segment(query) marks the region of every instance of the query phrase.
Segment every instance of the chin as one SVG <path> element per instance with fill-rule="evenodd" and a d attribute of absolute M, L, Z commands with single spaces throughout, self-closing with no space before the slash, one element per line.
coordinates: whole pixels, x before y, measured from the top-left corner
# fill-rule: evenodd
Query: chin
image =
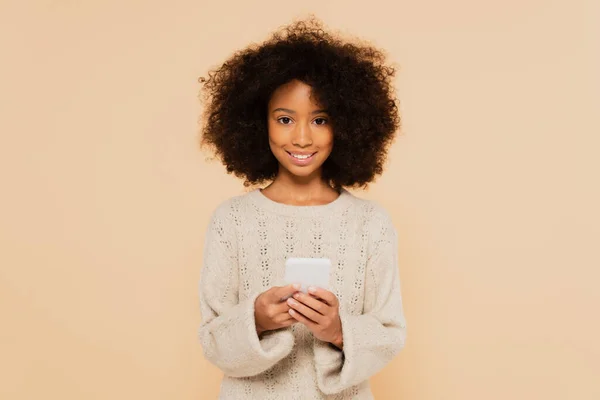
<path fill-rule="evenodd" d="M 312 175 L 319 169 L 317 168 L 310 167 L 312 168 L 310 168 L 294 166 L 293 165 L 291 166 L 285 166 L 286 169 L 293 175 L 299 177 L 307 177 Z"/>
<path fill-rule="evenodd" d="M 285 163 L 280 163 L 280 167 L 286 171 L 291 175 L 295 177 L 302 178 L 306 178 L 311 176 L 321 169 L 321 164 L 317 165 L 299 166 L 293 164 Z"/>

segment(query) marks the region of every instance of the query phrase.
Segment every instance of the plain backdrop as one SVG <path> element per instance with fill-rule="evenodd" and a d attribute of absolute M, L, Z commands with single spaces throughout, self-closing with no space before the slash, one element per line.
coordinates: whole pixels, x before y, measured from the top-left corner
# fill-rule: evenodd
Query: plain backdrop
<path fill-rule="evenodd" d="M 216 399 L 222 373 L 203 359 L 196 335 L 200 320 L 197 296 L 204 232 L 211 212 L 219 202 L 246 189 L 198 148 L 199 78 L 238 49 L 266 38 L 274 29 L 313 12 L 331 28 L 360 37 L 386 50 L 392 63 L 398 64 L 397 88 L 404 124 L 391 151 L 385 174 L 367 190 L 353 193 L 379 202 L 391 212 L 400 237 L 400 271 L 408 325 L 408 342 L 402 354 L 371 380 L 376 399 L 436 400 L 565 399 L 600 399 L 600 261 L 599 162 L 600 134 L 600 4 L 597 0 L 413 1 L 281 1 L 1 0 L 0 7 L 0 396 L 3 400 Z"/>

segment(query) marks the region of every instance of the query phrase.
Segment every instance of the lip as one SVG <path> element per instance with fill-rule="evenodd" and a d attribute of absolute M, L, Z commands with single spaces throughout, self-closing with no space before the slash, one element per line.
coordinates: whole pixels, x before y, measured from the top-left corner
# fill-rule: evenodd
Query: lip
<path fill-rule="evenodd" d="M 310 164 L 314 158 L 317 153 L 318 152 L 294 152 L 294 154 L 303 155 L 311 155 L 311 156 L 305 159 L 298 159 L 291 155 L 291 152 L 286 151 L 290 160 L 291 160 L 293 164 L 301 166 L 304 166 Z"/>

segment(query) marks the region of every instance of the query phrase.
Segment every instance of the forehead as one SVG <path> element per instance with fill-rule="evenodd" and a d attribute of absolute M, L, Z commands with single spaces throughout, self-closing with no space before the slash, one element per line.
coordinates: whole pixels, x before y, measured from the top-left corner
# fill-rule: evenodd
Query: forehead
<path fill-rule="evenodd" d="M 304 109 L 313 109 L 321 107 L 312 96 L 312 87 L 298 80 L 293 80 L 278 87 L 273 93 L 269 102 L 269 108 L 275 108 L 280 107 Z"/>

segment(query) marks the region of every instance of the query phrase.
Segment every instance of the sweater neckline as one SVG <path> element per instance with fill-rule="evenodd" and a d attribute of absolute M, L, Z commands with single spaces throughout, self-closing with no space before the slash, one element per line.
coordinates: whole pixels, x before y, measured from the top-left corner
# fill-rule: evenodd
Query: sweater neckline
<path fill-rule="evenodd" d="M 342 209 L 348 204 L 352 194 L 344 188 L 342 188 L 338 197 L 329 203 L 318 205 L 293 205 L 277 202 L 269 198 L 260 191 L 262 190 L 257 188 L 249 193 L 255 204 L 264 210 L 284 215 L 297 216 L 314 216 L 312 217 L 324 216 L 336 210 Z"/>

